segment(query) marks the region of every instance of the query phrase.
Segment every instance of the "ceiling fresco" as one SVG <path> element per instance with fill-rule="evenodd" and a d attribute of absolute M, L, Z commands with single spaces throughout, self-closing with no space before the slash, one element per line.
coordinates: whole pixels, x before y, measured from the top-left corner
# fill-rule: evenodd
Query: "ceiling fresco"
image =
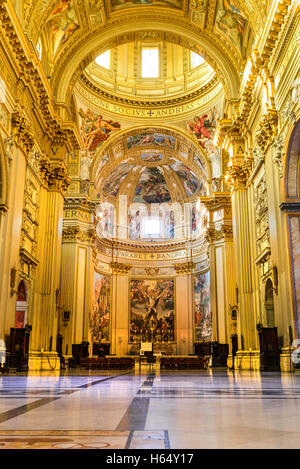
<path fill-rule="evenodd" d="M 267 0 L 41 0 L 20 2 L 20 15 L 24 28 L 39 52 L 41 61 L 53 92 L 53 101 L 65 121 L 73 121 L 78 127 L 81 139 L 81 148 L 86 154 L 86 168 L 96 158 L 99 151 L 120 135 L 120 149 L 115 146 L 103 155 L 102 167 L 98 166 L 97 180 L 101 180 L 103 172 L 107 172 L 102 190 L 109 197 L 117 197 L 128 183 L 133 167 L 140 165 L 140 170 L 134 173 L 134 186 L 130 187 L 132 199 L 140 194 L 133 193 L 140 179 L 144 194 L 148 192 L 153 196 L 157 183 L 153 180 L 161 178 L 161 199 L 173 199 L 175 185 L 184 199 L 205 193 L 204 178 L 221 178 L 220 151 L 213 141 L 217 123 L 223 116 L 223 103 L 237 96 L 247 58 L 251 55 L 271 2 Z M 119 48 L 128 64 L 132 64 L 132 94 L 127 83 L 126 92 L 121 93 L 121 86 L 125 89 L 127 69 L 117 89 L 110 88 L 119 76 L 120 57 L 115 52 L 111 54 L 111 65 L 107 73 L 111 81 L 107 80 L 107 89 L 98 94 L 93 82 L 90 89 L 82 79 L 83 75 L 88 79 L 90 74 L 85 73 L 98 55 L 108 49 L 112 51 Z M 159 79 L 161 88 L 148 84 L 138 88 L 140 77 L 139 62 L 134 48 L 128 44 L 150 45 L 159 49 L 162 58 Z M 190 50 L 204 58 L 205 65 L 193 74 L 189 64 Z M 175 129 L 186 135 L 189 143 L 185 145 L 175 135 Z M 125 138 L 124 132 L 138 125 L 144 125 L 144 131 L 128 133 Z M 174 128 L 174 133 L 160 131 L 153 126 L 165 125 Z M 179 84 L 178 76 L 189 74 L 190 80 Z M 153 190 L 145 186 L 146 176 L 153 181 Z M 179 61 L 185 64 L 183 68 L 171 74 Z M 172 52 L 174 61 L 168 65 Z M 155 166 L 168 169 L 154 170 Z M 165 83 L 169 83 L 169 88 L 163 89 Z M 79 85 L 82 89 L 82 94 L 78 94 Z M 130 156 L 134 160 L 125 162 Z"/>
<path fill-rule="evenodd" d="M 111 0 L 111 2 L 112 10 L 115 11 L 126 8 L 138 6 L 161 6 L 174 8 L 181 9 L 183 8 L 183 0 Z"/>
<path fill-rule="evenodd" d="M 149 133 L 139 134 L 127 138 L 127 145 L 128 149 L 135 148 L 151 146 L 156 146 L 170 148 L 174 149 L 176 140 L 174 137 L 168 135 L 155 133 Z"/>
<path fill-rule="evenodd" d="M 193 144 L 184 143 L 183 139 L 154 128 L 148 130 L 140 129 L 140 132 L 130 135 L 130 131 L 126 132 L 121 138 L 117 138 L 115 142 L 111 144 L 107 142 L 104 150 L 99 152 L 95 158 L 95 187 L 99 198 L 115 205 L 119 196 L 127 195 L 127 203 L 152 205 L 188 201 L 207 194 L 207 163 L 201 154 L 195 151 Z M 154 148 L 157 137 L 159 142 L 169 140 L 165 147 Z M 127 142 L 140 142 L 146 137 L 145 146 L 132 146 Z"/>
<path fill-rule="evenodd" d="M 255 29 L 262 25 L 264 17 L 267 11 L 269 0 L 250 0 L 246 1 L 238 0 L 117 0 L 56 0 L 52 1 L 42 0 L 28 1 L 22 3 L 22 19 L 23 25 L 35 45 L 40 39 L 49 63 L 55 68 L 55 62 L 67 59 L 71 49 L 77 42 L 78 48 L 85 47 L 87 58 L 92 51 L 86 41 L 93 31 L 97 33 L 109 24 L 111 18 L 124 15 L 124 22 L 128 21 L 126 14 L 130 15 L 133 8 L 137 13 L 153 15 L 156 20 L 168 10 L 170 15 L 174 15 L 174 21 L 184 18 L 186 25 L 190 23 L 201 31 L 207 31 L 206 35 L 220 48 L 220 54 L 226 52 L 230 56 L 238 58 L 233 51 L 235 47 L 238 53 L 243 55 L 247 53 L 249 41 L 253 43 Z M 249 32 L 253 31 L 251 40 Z M 67 54 L 62 55 L 65 49 Z M 135 21 L 139 22 L 138 16 Z M 162 16 L 165 22 L 166 17 Z"/>
<path fill-rule="evenodd" d="M 168 202 L 172 199 L 166 182 L 162 172 L 161 168 L 154 167 L 150 167 L 144 169 L 136 187 L 133 202 L 138 202 L 150 204 L 151 203 L 161 203 Z"/>

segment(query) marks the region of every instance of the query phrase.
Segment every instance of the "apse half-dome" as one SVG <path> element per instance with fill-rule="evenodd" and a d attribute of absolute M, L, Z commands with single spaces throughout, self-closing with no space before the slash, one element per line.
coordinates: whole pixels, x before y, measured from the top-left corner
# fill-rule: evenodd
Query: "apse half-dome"
<path fill-rule="evenodd" d="M 206 163 L 200 153 L 196 153 L 193 146 L 188 146 L 174 134 L 158 129 L 142 129 L 138 132 L 125 135 L 107 148 L 96 171 L 97 178 L 96 185 L 98 193 L 97 197 L 101 202 L 98 207 L 99 222 L 97 231 L 100 238 L 114 238 L 127 240 L 154 241 L 184 240 L 187 236 L 195 236 L 200 235 L 202 226 L 205 220 L 203 209 L 200 203 L 200 197 L 208 194 L 206 171 Z"/>

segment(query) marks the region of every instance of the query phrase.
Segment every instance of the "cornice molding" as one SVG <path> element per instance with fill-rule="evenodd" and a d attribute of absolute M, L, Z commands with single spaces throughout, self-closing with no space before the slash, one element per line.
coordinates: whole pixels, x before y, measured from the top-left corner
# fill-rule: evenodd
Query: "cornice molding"
<path fill-rule="evenodd" d="M 284 212 L 300 212 L 300 202 L 291 201 L 293 202 L 285 201 L 287 202 L 282 202 L 279 206 L 280 210 Z"/>
<path fill-rule="evenodd" d="M 197 98 L 201 96 L 212 89 L 219 81 L 219 80 L 216 74 L 209 80 L 209 82 L 202 86 L 198 89 L 191 93 L 175 98 L 168 98 L 164 100 L 160 99 L 152 98 L 151 100 L 147 100 L 131 99 L 126 98 L 109 93 L 103 90 L 98 86 L 93 83 L 93 82 L 86 74 L 82 73 L 80 78 L 83 82 L 92 92 L 109 100 L 113 102 L 120 103 L 125 105 L 129 105 L 133 107 L 137 106 L 142 107 L 151 107 L 155 106 L 166 107 L 170 106 L 179 105 L 188 102 Z"/>

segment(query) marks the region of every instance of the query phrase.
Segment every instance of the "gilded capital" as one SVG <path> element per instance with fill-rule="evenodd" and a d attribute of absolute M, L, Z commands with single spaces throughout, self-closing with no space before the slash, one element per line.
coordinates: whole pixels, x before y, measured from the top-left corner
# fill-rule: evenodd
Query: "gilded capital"
<path fill-rule="evenodd" d="M 227 168 L 227 172 L 225 178 L 228 185 L 234 190 L 241 190 L 246 189 L 252 168 L 252 159 L 244 159 L 241 161 L 236 162 L 232 159 Z"/>
<path fill-rule="evenodd" d="M 12 124 L 13 132 L 15 135 L 16 142 L 24 151 L 27 156 L 34 146 L 34 137 L 29 125 L 26 120 L 24 116 L 21 112 L 14 112 L 12 115 Z"/>
<path fill-rule="evenodd" d="M 191 261 L 188 262 L 176 264 L 175 263 L 174 268 L 176 272 L 176 274 L 181 275 L 188 274 L 192 274 L 194 269 L 194 263 Z"/>
<path fill-rule="evenodd" d="M 132 267 L 131 265 L 117 262 L 111 262 L 110 265 L 113 273 L 118 274 L 128 274 Z"/>

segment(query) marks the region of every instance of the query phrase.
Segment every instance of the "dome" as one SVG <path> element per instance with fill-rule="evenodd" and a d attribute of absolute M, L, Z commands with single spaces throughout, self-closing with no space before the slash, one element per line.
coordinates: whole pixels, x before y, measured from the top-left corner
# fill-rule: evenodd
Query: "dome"
<path fill-rule="evenodd" d="M 208 195 L 207 172 L 205 159 L 199 150 L 186 142 L 176 133 L 164 129 L 154 128 L 144 128 L 128 132 L 113 144 L 108 146 L 99 156 L 96 169 L 95 197 L 103 202 L 99 203 L 98 212 L 100 219 L 98 227 L 98 235 L 103 238 L 112 237 L 128 239 L 154 240 L 183 239 L 186 235 L 186 225 L 191 230 L 191 234 L 199 234 L 200 224 L 195 223 L 196 216 L 200 220 L 199 212 L 200 208 L 199 197 Z M 127 218 L 121 217 L 121 211 L 126 210 Z M 192 219 L 194 223 L 192 229 Z"/>
<path fill-rule="evenodd" d="M 101 95 L 113 97 L 116 102 L 120 100 L 129 100 L 133 104 L 143 100 L 150 100 L 154 102 L 158 100 L 166 102 L 171 99 L 178 99 L 186 101 L 193 96 L 200 95 L 204 87 L 211 87 L 217 79 L 215 73 L 202 56 L 180 45 L 167 42 L 158 34 L 143 33 L 137 40 L 108 49 L 97 56 L 85 69 L 81 77 L 81 81 Z"/>

